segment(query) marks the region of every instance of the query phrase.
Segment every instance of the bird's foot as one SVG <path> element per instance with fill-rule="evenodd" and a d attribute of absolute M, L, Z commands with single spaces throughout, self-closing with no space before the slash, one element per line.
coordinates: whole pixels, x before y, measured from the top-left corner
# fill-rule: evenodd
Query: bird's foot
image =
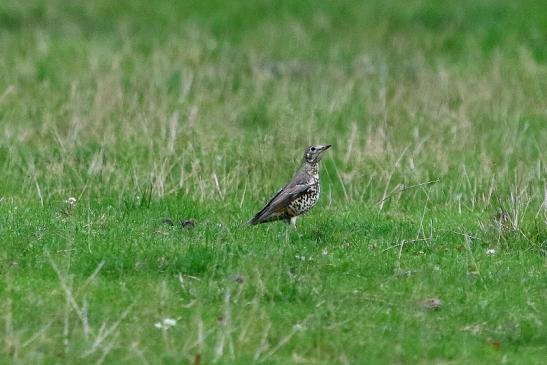
<path fill-rule="evenodd" d="M 296 217 L 291 217 L 290 220 L 290 225 L 295 228 L 296 228 L 296 223 L 297 217 L 295 216 Z"/>

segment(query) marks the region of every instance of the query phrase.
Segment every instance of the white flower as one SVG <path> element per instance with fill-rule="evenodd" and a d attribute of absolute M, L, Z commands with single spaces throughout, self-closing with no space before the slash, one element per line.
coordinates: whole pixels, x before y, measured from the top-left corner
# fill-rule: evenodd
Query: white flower
<path fill-rule="evenodd" d="M 170 318 L 166 318 L 161 321 L 154 324 L 154 328 L 155 327 L 159 329 L 163 329 L 166 330 L 176 325 L 177 321 L 177 320 Z"/>
<path fill-rule="evenodd" d="M 492 256 L 496 254 L 496 250 L 491 248 L 490 248 L 486 250 L 486 255 L 488 256 Z"/>
<path fill-rule="evenodd" d="M 304 326 L 298 323 L 293 326 L 293 330 L 296 332 L 299 332 L 304 330 Z"/>
<path fill-rule="evenodd" d="M 171 327 L 176 325 L 177 321 L 175 319 L 167 318 L 163 320 L 163 322 L 165 326 L 167 326 Z"/>
<path fill-rule="evenodd" d="M 74 207 L 76 205 L 77 201 L 77 199 L 73 197 L 70 197 L 65 201 L 70 207 Z"/>
<path fill-rule="evenodd" d="M 325 256 L 329 255 L 328 254 L 328 252 L 327 248 L 324 248 L 322 251 L 322 255 Z"/>

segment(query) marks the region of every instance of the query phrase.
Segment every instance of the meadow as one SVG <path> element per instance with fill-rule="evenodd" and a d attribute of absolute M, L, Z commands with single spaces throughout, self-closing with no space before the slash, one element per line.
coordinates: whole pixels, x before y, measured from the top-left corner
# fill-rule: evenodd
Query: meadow
<path fill-rule="evenodd" d="M 127 1 L 9 0 L 0 4 L 0 364 L 543 364 L 547 356 L 547 8 L 542 1 L 405 1 L 265 1 Z M 249 227 L 244 224 L 293 174 L 307 145 L 332 143 L 321 165 L 322 196 L 316 208 L 300 219 L 295 230 L 280 222 Z"/>

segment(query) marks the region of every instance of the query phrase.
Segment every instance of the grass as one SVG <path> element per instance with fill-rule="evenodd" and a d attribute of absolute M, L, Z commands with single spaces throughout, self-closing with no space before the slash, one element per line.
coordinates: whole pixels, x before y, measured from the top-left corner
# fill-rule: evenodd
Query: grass
<path fill-rule="evenodd" d="M 1 364 L 45 363 L 332 364 L 386 363 L 421 364 L 543 363 L 547 353 L 547 192 L 545 148 L 547 136 L 546 6 L 540 1 L 368 1 L 274 1 L 95 2 L 50 0 L 0 3 L 0 242 Z M 322 165 L 322 197 L 317 207 L 300 220 L 296 231 L 280 223 L 250 227 L 243 225 L 292 174 L 306 144 L 333 143 Z M 177 323 L 166 330 L 154 327 L 168 317 Z M 442 300 L 437 310 L 423 305 L 431 297 Z M 195 228 L 181 229 L 179 220 L 194 219 Z"/>

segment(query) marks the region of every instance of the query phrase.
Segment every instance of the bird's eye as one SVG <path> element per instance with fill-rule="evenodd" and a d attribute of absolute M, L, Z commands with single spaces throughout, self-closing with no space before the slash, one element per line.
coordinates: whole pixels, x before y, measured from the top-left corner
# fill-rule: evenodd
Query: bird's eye
<path fill-rule="evenodd" d="M 310 151 L 311 150 L 313 152 L 315 152 L 316 148 L 315 147 L 311 147 Z"/>

